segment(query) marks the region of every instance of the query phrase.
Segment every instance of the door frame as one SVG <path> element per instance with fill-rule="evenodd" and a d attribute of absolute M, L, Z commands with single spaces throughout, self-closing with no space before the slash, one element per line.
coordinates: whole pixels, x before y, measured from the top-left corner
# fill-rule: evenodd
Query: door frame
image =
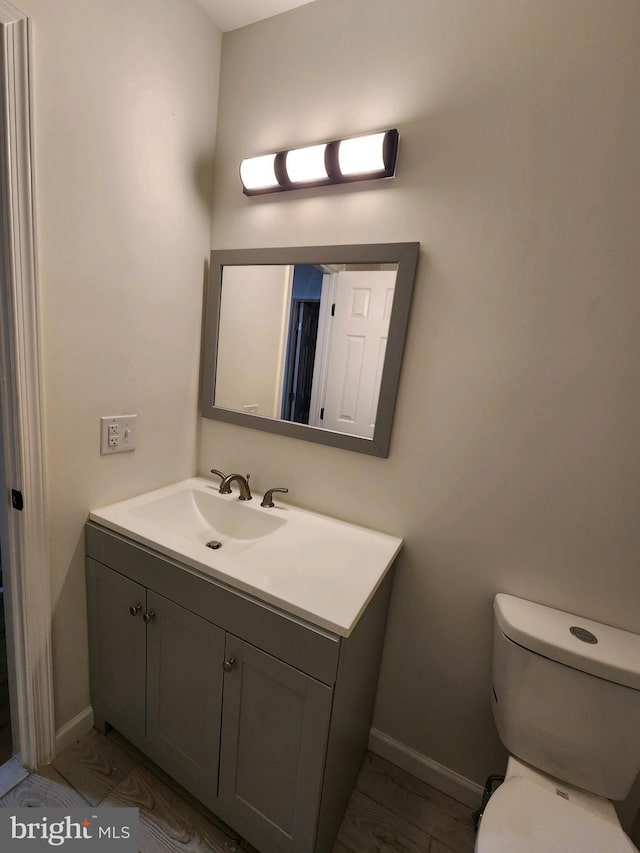
<path fill-rule="evenodd" d="M 5 512 L 0 513 L 6 598 L 8 655 L 14 750 L 20 763 L 32 769 L 53 759 L 55 752 L 51 633 L 51 605 L 46 506 L 45 457 L 43 423 L 41 343 L 33 174 L 30 26 L 28 18 L 5 0 L 0 0 L 0 291 L 0 434 L 5 468 L 0 473 Z M 22 494 L 25 508 L 20 511 L 12 506 L 11 489 Z"/>
<path fill-rule="evenodd" d="M 337 271 L 326 270 L 323 275 L 316 349 L 316 356 L 312 386 L 309 425 L 322 427 L 321 411 L 323 407 L 326 382 L 326 367 L 327 355 L 330 347 L 331 329 L 330 317 L 331 313 L 331 307 L 335 300 L 335 290 L 337 282 Z"/>

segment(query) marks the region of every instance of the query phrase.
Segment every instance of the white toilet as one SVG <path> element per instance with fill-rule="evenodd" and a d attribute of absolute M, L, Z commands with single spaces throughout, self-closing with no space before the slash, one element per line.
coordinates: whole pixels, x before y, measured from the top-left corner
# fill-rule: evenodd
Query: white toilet
<path fill-rule="evenodd" d="M 480 822 L 475 848 L 476 853 L 628 853 L 637 850 L 623 831 L 611 801 L 625 799 L 640 769 L 640 636 L 502 593 L 494 600 L 493 713 L 500 737 L 510 754 L 504 781 L 488 801 Z"/>

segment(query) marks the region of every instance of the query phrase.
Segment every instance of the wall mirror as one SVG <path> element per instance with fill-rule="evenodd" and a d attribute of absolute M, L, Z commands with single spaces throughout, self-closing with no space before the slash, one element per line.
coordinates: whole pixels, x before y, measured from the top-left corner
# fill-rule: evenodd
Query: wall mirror
<path fill-rule="evenodd" d="M 419 243 L 377 244 L 212 251 L 205 324 L 202 400 L 202 415 L 208 418 L 383 457 L 387 456 L 418 252 Z"/>

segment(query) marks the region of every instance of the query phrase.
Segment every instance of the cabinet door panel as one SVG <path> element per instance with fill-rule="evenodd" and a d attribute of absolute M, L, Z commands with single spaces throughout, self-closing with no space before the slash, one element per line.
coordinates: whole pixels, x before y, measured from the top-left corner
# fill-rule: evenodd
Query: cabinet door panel
<path fill-rule="evenodd" d="M 231 670 L 225 674 L 220 766 L 219 797 L 224 816 L 239 827 L 246 838 L 262 850 L 304 853 L 313 849 L 322 781 L 332 693 L 331 689 L 301 672 L 227 633 L 225 658 L 234 661 Z"/>
<path fill-rule="evenodd" d="M 143 745 L 145 734 L 145 639 L 146 627 L 141 616 L 144 610 L 146 592 L 145 588 L 99 563 L 88 560 L 88 592 L 90 613 L 91 695 L 98 727 L 103 727 L 105 720 L 138 746 Z M 129 608 L 140 605 L 135 615 L 131 615 Z"/>
<path fill-rule="evenodd" d="M 152 591 L 148 591 L 147 611 L 154 614 L 147 628 L 147 741 L 149 755 L 178 781 L 208 805 L 213 805 L 216 796 L 222 687 L 222 665 L 224 650 L 224 633 L 221 629 Z"/>

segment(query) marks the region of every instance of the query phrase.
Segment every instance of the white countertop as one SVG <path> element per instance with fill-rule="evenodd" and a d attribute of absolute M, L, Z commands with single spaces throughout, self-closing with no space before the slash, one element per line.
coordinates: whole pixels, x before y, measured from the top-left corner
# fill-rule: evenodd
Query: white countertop
<path fill-rule="evenodd" d="M 248 503 L 238 501 L 236 484 L 232 495 L 219 495 L 217 484 L 203 478 L 192 478 L 174 485 L 92 511 L 89 516 L 92 521 L 181 562 L 202 575 L 218 580 L 318 626 L 345 637 L 349 636 L 402 546 L 402 539 L 283 504 L 275 494 L 276 507 L 260 508 L 261 494 Z M 201 510 L 204 501 L 212 517 L 232 515 L 242 522 L 247 518 L 256 528 L 272 526 L 278 528 L 259 538 L 226 536 L 212 526 Z M 212 550 L 204 544 L 212 538 L 222 542 L 220 550 Z"/>

